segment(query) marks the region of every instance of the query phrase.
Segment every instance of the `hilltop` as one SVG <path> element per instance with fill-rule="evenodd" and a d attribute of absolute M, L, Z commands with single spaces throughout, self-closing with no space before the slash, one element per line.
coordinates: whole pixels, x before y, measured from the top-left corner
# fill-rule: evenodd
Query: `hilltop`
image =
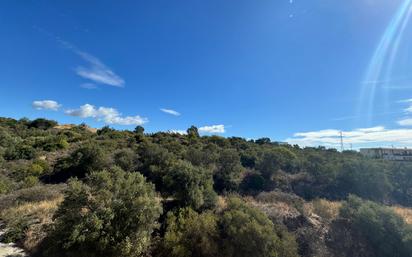
<path fill-rule="evenodd" d="M 107 127 L 95 130 L 85 125 L 60 125 L 48 119 L 18 120 L 0 117 L 0 220 L 5 223 L 4 243 L 15 242 L 33 256 L 237 256 L 308 256 L 350 257 L 355 256 L 412 256 L 412 192 L 412 163 L 370 159 L 354 151 L 340 152 L 322 147 L 308 148 L 272 142 L 267 138 L 248 140 L 236 137 L 200 136 L 196 127 L 190 127 L 185 135 L 166 132 L 144 133 L 144 128 L 138 125 L 134 131 L 120 131 Z"/>

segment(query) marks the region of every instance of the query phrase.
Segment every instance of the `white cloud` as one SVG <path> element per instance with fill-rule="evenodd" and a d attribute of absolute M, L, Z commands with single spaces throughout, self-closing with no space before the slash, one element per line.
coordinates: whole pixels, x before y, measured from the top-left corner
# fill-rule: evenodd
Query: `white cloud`
<path fill-rule="evenodd" d="M 184 130 L 169 130 L 168 132 L 172 134 L 176 134 L 185 135 L 188 133 Z"/>
<path fill-rule="evenodd" d="M 406 118 L 408 119 L 399 120 L 398 123 L 400 126 L 412 126 L 412 118 Z"/>
<path fill-rule="evenodd" d="M 32 105 L 33 107 L 34 108 L 38 110 L 50 110 L 57 111 L 61 106 L 60 104 L 55 101 L 51 100 L 41 100 L 37 101 L 33 101 Z"/>
<path fill-rule="evenodd" d="M 412 145 L 412 129 L 387 129 L 381 125 L 377 127 L 356 129 L 349 131 L 342 131 L 344 143 L 346 144 L 355 144 L 362 145 L 373 144 L 377 145 L 386 144 L 393 144 Z M 292 137 L 285 140 L 291 144 L 297 144 L 303 146 L 318 146 L 320 145 L 339 148 L 340 144 L 340 130 L 332 129 L 324 130 L 317 131 L 297 133 Z"/>
<path fill-rule="evenodd" d="M 174 110 L 170 109 L 161 108 L 160 110 L 165 113 L 170 114 L 175 116 L 179 116 L 182 115 L 178 112 Z"/>
<path fill-rule="evenodd" d="M 213 125 L 209 126 L 205 126 L 198 128 L 199 132 L 208 133 L 225 133 L 225 126 L 223 125 Z"/>
<path fill-rule="evenodd" d="M 412 103 L 412 99 L 406 99 L 398 101 L 400 103 Z"/>
<path fill-rule="evenodd" d="M 125 81 L 120 77 L 116 74 L 108 67 L 97 58 L 85 52 L 74 49 L 74 52 L 77 54 L 85 61 L 89 64 L 89 67 L 80 66 L 76 68 L 76 73 L 83 78 L 88 79 L 96 83 L 104 84 L 117 87 L 124 87 Z"/>
<path fill-rule="evenodd" d="M 121 113 L 114 108 L 104 107 L 100 107 L 96 108 L 95 106 L 88 104 L 84 104 L 78 109 L 74 109 L 66 110 L 65 112 L 67 115 L 80 117 L 83 118 L 93 118 L 99 121 L 102 121 L 108 124 L 127 125 L 141 125 L 148 122 L 148 119 L 140 116 L 127 116 L 123 117 Z"/>

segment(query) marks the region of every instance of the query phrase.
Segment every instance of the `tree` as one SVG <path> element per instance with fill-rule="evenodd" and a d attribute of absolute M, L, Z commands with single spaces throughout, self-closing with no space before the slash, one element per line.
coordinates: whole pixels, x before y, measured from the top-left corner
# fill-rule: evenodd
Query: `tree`
<path fill-rule="evenodd" d="M 169 194 L 173 196 L 176 200 L 180 202 L 182 206 L 189 206 L 196 210 L 203 208 L 209 208 L 215 205 L 217 195 L 213 190 L 213 181 L 211 172 L 201 167 L 196 167 L 185 161 L 177 161 L 169 168 L 163 179 L 165 187 L 166 187 Z"/>
<path fill-rule="evenodd" d="M 199 136 L 198 128 L 194 126 L 191 126 L 191 127 L 187 129 L 187 133 L 190 138 L 198 138 Z"/>
<path fill-rule="evenodd" d="M 158 227 L 157 221 L 161 214 L 162 209 L 152 184 L 146 182 L 143 176 L 138 173 L 127 173 L 118 168 L 110 171 L 93 172 L 87 178 L 85 183 L 75 179 L 70 180 L 64 200 L 55 214 L 52 233 L 46 242 L 46 248 L 43 253 L 48 256 L 79 256 L 90 257 L 107 256 L 117 257 L 140 256 L 148 251 L 151 241 L 151 235 L 154 229 Z"/>
<path fill-rule="evenodd" d="M 276 147 L 269 150 L 264 151 L 262 155 L 259 159 L 256 165 L 256 169 L 261 172 L 262 176 L 269 180 L 279 169 L 286 171 L 291 171 L 294 162 L 297 158 L 295 154 L 288 149 L 284 147 Z"/>
<path fill-rule="evenodd" d="M 401 217 L 396 214 L 389 208 L 370 201 L 365 201 L 360 198 L 351 195 L 343 205 L 340 211 L 340 217 L 348 221 L 350 225 L 351 232 L 359 234 L 366 240 L 373 252 L 373 256 L 380 257 L 399 257 L 412 256 L 412 226 L 405 223 L 405 222 Z"/>
<path fill-rule="evenodd" d="M 55 127 L 55 126 L 59 124 L 56 121 L 44 119 L 45 118 L 39 118 L 34 120 L 29 123 L 29 128 L 35 128 L 45 130 Z"/>
<path fill-rule="evenodd" d="M 229 257 L 248 257 L 252 256 L 269 257 L 276 257 L 280 256 L 285 257 L 298 257 L 296 244 L 284 242 L 279 237 L 274 225 L 264 213 L 247 205 L 240 198 L 228 198 L 228 206 L 219 222 L 219 226 L 222 231 L 222 256 Z M 291 249 L 285 249 L 285 244 Z M 293 240 L 289 236 L 286 240 Z"/>
<path fill-rule="evenodd" d="M 351 161 L 345 161 L 342 165 L 338 176 L 336 180 L 337 185 L 337 189 L 342 195 L 343 198 L 350 194 L 354 194 L 367 199 L 381 201 L 385 200 L 392 188 L 386 173 L 385 167 L 372 161 L 367 160 L 359 161 L 349 160 Z"/>
<path fill-rule="evenodd" d="M 211 212 L 198 213 L 189 208 L 184 208 L 179 210 L 176 214 L 170 212 L 168 213 L 166 222 L 167 226 L 159 256 L 166 257 L 190 257 L 194 256 L 201 257 L 214 257 L 218 256 L 219 250 L 219 232 L 217 224 L 217 217 Z"/>
<path fill-rule="evenodd" d="M 260 145 L 269 144 L 271 143 L 271 139 L 269 138 L 264 137 L 264 138 L 257 139 L 255 142 L 256 142 L 256 144 Z"/>
<path fill-rule="evenodd" d="M 237 190 L 240 183 L 240 175 L 245 171 L 241 164 L 239 154 L 233 149 L 226 149 L 221 152 L 217 162 L 217 168 L 214 174 L 214 187 L 218 192 L 229 191 L 233 191 Z"/>
<path fill-rule="evenodd" d="M 139 125 L 140 126 L 136 126 L 134 130 L 134 133 L 138 135 L 144 135 L 144 131 L 145 131 L 144 127 L 143 127 Z"/>
<path fill-rule="evenodd" d="M 114 161 L 114 164 L 126 171 L 135 171 L 137 168 L 138 160 L 138 156 L 134 151 L 129 148 L 127 148 L 116 151 L 113 157 Z"/>
<path fill-rule="evenodd" d="M 82 147 L 73 152 L 69 157 L 63 158 L 58 161 L 55 166 L 55 172 L 47 179 L 54 182 L 63 182 L 71 177 L 84 178 L 88 174 L 94 171 L 100 171 L 109 165 L 106 154 L 103 152 L 102 148 L 94 144 L 90 144 Z"/>

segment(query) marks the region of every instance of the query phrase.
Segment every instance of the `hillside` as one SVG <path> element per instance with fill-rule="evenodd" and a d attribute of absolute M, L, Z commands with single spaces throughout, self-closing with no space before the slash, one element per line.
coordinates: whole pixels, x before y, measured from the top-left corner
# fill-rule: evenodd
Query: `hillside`
<path fill-rule="evenodd" d="M 267 138 L 252 140 L 234 137 L 200 136 L 196 127 L 189 128 L 186 135 L 162 132 L 147 134 L 140 125 L 133 131 L 120 131 L 107 127 L 95 131 L 85 125 L 59 125 L 54 121 L 43 119 L 37 120 L 0 118 L 0 222 L 5 223 L 5 233 L 2 238 L 3 243 L 16 243 L 33 256 L 198 256 L 247 257 L 254 256 L 311 257 L 412 256 L 412 163 L 368 159 L 354 151 L 339 152 L 333 149 L 317 148 L 302 148 L 296 145 L 279 144 Z"/>

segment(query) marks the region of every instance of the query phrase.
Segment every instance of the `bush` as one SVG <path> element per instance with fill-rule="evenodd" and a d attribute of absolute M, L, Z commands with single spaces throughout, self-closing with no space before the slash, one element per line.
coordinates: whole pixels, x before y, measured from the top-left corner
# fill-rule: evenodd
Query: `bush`
<path fill-rule="evenodd" d="M 28 124 L 29 128 L 34 128 L 46 130 L 54 127 L 58 124 L 56 121 L 44 119 L 43 118 L 39 118 L 32 121 Z"/>
<path fill-rule="evenodd" d="M 0 210 L 4 210 L 10 208 L 15 207 L 22 204 L 53 200 L 62 196 L 62 191 L 67 187 L 63 184 L 59 185 L 39 185 L 29 188 L 21 189 L 5 195 L 0 196 Z"/>
<path fill-rule="evenodd" d="M 113 158 L 114 160 L 114 164 L 126 171 L 135 171 L 137 167 L 138 157 L 138 155 L 132 150 L 128 148 L 127 148 L 116 151 Z"/>
<path fill-rule="evenodd" d="M 90 144 L 82 147 L 73 152 L 69 157 L 63 158 L 58 161 L 55 166 L 55 172 L 51 176 L 45 179 L 54 182 L 63 182 L 71 177 L 84 178 L 88 174 L 89 174 L 93 171 L 98 171 L 103 169 L 108 166 L 109 162 L 106 156 L 101 148 L 94 144 Z"/>
<path fill-rule="evenodd" d="M 273 224 L 266 215 L 258 210 L 248 206 L 243 201 L 238 198 L 231 198 L 228 202 L 228 208 L 224 213 L 219 223 L 222 230 L 222 248 L 223 256 L 232 257 L 248 257 L 252 256 L 271 257 L 275 257 L 279 256 L 286 257 L 291 257 L 298 256 L 296 243 L 294 243 L 292 238 L 288 237 L 283 239 L 278 236 L 283 233 L 277 233 Z"/>
<path fill-rule="evenodd" d="M 180 209 L 176 214 L 168 213 L 166 232 L 160 248 L 159 256 L 164 257 L 168 256 L 175 257 L 189 257 L 193 256 L 204 257 L 248 257 L 252 256 L 267 257 L 298 257 L 296 240 L 286 230 L 275 227 L 265 214 L 247 205 L 240 198 L 229 198 L 227 208 L 216 214 L 209 212 L 198 213 L 189 208 Z"/>
<path fill-rule="evenodd" d="M 7 177 L 0 175 L 0 195 L 8 193 L 12 188 L 13 186 L 12 182 Z"/>
<path fill-rule="evenodd" d="M 146 182 L 143 176 L 138 173 L 127 173 L 119 169 L 115 169 L 111 171 L 94 172 L 89 175 L 84 183 L 76 179 L 71 179 L 63 202 L 56 213 L 52 234 L 47 241 L 45 254 L 49 256 L 117 256 L 139 256 L 145 253 L 150 245 L 152 232 L 157 226 L 157 221 L 162 211 L 160 203 L 156 196 L 153 185 Z"/>
<path fill-rule="evenodd" d="M 359 233 L 368 243 L 370 247 L 374 252 L 374 256 L 379 257 L 399 257 L 412 256 L 412 226 L 406 224 L 404 220 L 389 208 L 369 201 L 364 201 L 359 198 L 354 196 L 350 196 L 347 202 L 344 203 L 340 211 L 340 216 L 348 221 L 351 227 L 352 231 Z"/>
<path fill-rule="evenodd" d="M 28 176 L 23 179 L 23 187 L 26 188 L 32 187 L 38 184 L 39 180 L 38 177 L 34 176 Z"/>
<path fill-rule="evenodd" d="M 23 144 L 22 142 L 14 147 L 8 147 L 4 154 L 4 158 L 7 160 L 14 160 L 23 159 L 30 160 L 36 157 L 36 151 L 32 146 Z"/>
<path fill-rule="evenodd" d="M 51 223 L 52 217 L 62 199 L 63 198 L 59 198 L 32 203 L 26 203 L 3 210 L 0 214 L 0 218 L 6 222 L 6 232 L 2 240 L 7 243 L 16 242 L 22 243 L 26 250 L 30 252 L 34 251 L 46 235 L 46 231 L 45 227 Z"/>
<path fill-rule="evenodd" d="M 182 206 L 189 206 L 195 209 L 208 208 L 213 207 L 216 201 L 217 195 L 213 190 L 213 186 L 212 173 L 201 167 L 196 167 L 185 161 L 179 161 L 172 165 L 163 179 L 166 187 L 170 195 L 180 202 Z"/>
<path fill-rule="evenodd" d="M 219 242 L 219 233 L 217 223 L 217 217 L 209 212 L 199 214 L 189 208 L 179 209 L 178 214 L 168 213 L 167 220 L 166 219 L 167 228 L 162 245 L 162 249 L 158 256 L 171 257 L 190 257 L 194 256 L 201 257 L 213 257 L 218 256 Z"/>
<path fill-rule="evenodd" d="M 240 175 L 245 171 L 241 164 L 239 154 L 233 149 L 228 149 L 221 152 L 217 162 L 217 168 L 214 174 L 214 183 L 215 181 L 214 187 L 218 192 L 229 191 L 233 191 L 237 190 L 240 183 Z"/>

